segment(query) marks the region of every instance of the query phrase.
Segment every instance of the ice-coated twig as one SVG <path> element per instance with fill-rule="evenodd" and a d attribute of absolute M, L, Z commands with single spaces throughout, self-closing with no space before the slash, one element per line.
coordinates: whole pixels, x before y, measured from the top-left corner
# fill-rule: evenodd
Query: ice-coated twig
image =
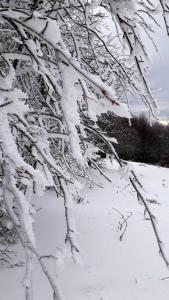
<path fill-rule="evenodd" d="M 144 196 L 137 186 L 137 185 L 134 179 L 130 176 L 129 178 L 131 183 L 134 188 L 136 192 L 139 196 L 139 198 L 144 206 L 149 216 L 153 230 L 155 235 L 159 250 L 159 254 L 160 254 L 167 267 L 169 267 L 169 262 L 163 249 L 162 245 L 162 241 L 161 241 L 159 233 L 156 225 L 156 221 L 154 216 L 151 211 Z"/>
<path fill-rule="evenodd" d="M 123 232 L 120 234 L 119 240 L 120 238 L 120 241 L 122 241 L 125 233 L 127 229 L 128 224 L 127 221 L 132 215 L 132 212 L 129 213 L 131 214 L 126 217 L 118 210 L 115 208 L 112 209 L 115 210 L 117 212 L 118 212 L 122 219 L 123 220 L 121 224 L 119 221 L 119 226 L 120 232 L 123 228 L 124 223 L 125 225 Z"/>
<path fill-rule="evenodd" d="M 137 178 L 136 174 L 132 171 L 130 170 L 129 178 L 130 182 L 140 199 L 148 214 L 150 218 L 151 223 L 154 233 L 157 243 L 159 249 L 159 253 L 165 263 L 168 268 L 169 266 L 169 262 L 163 249 L 162 244 L 159 233 L 157 228 L 155 219 L 153 214 L 147 202 L 143 192 L 142 193 L 143 188 L 142 184 L 140 182 Z M 97 128 L 94 128 L 88 125 L 85 125 L 87 129 L 93 132 L 97 135 L 108 145 L 109 149 L 110 152 L 112 153 L 119 164 L 120 167 L 123 167 L 124 163 L 123 162 L 119 157 L 116 152 L 112 144 L 99 132 Z"/>
<path fill-rule="evenodd" d="M 79 245 L 77 241 L 77 231 L 76 227 L 75 222 L 73 211 L 73 200 L 72 195 L 68 189 L 68 187 L 66 183 L 63 178 L 60 177 L 59 180 L 64 199 L 65 215 L 67 231 L 66 236 L 65 242 L 67 242 L 69 243 L 72 255 L 74 261 L 78 263 L 80 261 L 78 261 L 80 257 L 80 249 Z"/>
<path fill-rule="evenodd" d="M 62 297 L 60 289 L 59 289 L 57 281 L 55 277 L 50 273 L 48 268 L 43 259 L 43 257 L 39 257 L 39 262 L 44 274 L 45 274 L 50 284 L 53 291 L 53 300 L 63 300 L 63 297 Z"/>
<path fill-rule="evenodd" d="M 111 180 L 101 169 L 93 159 L 89 159 L 89 160 L 100 173 L 103 177 L 105 177 L 107 181 L 112 182 Z"/>
<path fill-rule="evenodd" d="M 49 282 L 53 291 L 53 300 L 63 300 L 56 278 L 51 275 L 49 269 L 45 264 L 42 257 L 38 254 L 35 246 L 29 231 L 30 230 L 26 231 L 27 225 L 26 226 L 27 221 L 22 218 L 22 214 L 17 215 L 12 211 L 12 207 L 11 203 L 14 198 L 19 212 L 21 208 L 20 201 L 18 198 L 18 194 L 17 189 L 11 181 L 12 179 L 10 173 L 11 172 L 7 164 L 5 162 L 4 167 L 4 190 L 3 192 L 5 204 L 10 217 L 14 225 L 16 226 L 19 238 L 22 245 L 25 250 L 26 256 L 26 268 L 25 277 L 23 283 L 25 287 L 25 300 L 33 300 L 32 283 L 32 278 L 31 280 L 33 264 L 34 259 L 38 260 L 42 270 Z"/>
<path fill-rule="evenodd" d="M 25 276 L 23 280 L 23 284 L 25 288 L 25 300 L 33 300 L 33 296 L 32 279 L 32 273 L 33 269 L 34 261 L 35 256 L 30 249 L 26 247 L 25 250 L 26 259 Z"/>

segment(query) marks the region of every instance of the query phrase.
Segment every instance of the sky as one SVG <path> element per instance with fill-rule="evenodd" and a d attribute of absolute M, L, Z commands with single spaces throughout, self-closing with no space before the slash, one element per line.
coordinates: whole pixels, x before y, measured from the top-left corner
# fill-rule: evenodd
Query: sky
<path fill-rule="evenodd" d="M 150 70 L 147 76 L 148 81 L 155 99 L 157 99 L 157 103 L 159 112 L 159 119 L 162 121 L 169 121 L 169 37 L 166 32 L 163 21 L 161 17 L 157 15 L 156 18 L 162 27 L 154 26 L 155 33 L 154 34 L 154 40 L 158 48 L 158 54 L 156 51 L 152 43 L 147 40 L 145 36 L 141 38 L 146 41 L 146 49 L 148 53 L 150 62 Z M 146 111 L 146 110 L 143 104 L 135 103 L 131 108 L 132 112 L 138 114 Z"/>
<path fill-rule="evenodd" d="M 151 35 L 158 49 L 158 54 L 152 43 L 142 29 L 139 33 L 145 46 L 149 59 L 149 71 L 147 75 L 146 74 L 147 81 L 151 90 L 158 107 L 159 112 L 157 116 L 159 119 L 159 121 L 169 121 L 169 37 L 167 34 L 162 15 L 162 12 L 157 15 L 153 15 L 158 23 L 159 23 L 160 27 L 155 24 L 147 17 L 147 23 L 152 25 L 155 32 Z M 130 99 L 130 110 L 132 115 L 134 114 L 138 115 L 141 113 L 147 113 L 147 109 L 144 104 L 140 101 Z M 115 26 L 110 15 L 107 13 L 107 18 L 104 24 L 108 27 L 101 28 L 106 32 L 113 33 L 113 32 L 117 35 Z M 159 5 L 159 0 L 151 0 L 157 5 Z M 106 13 L 105 10 L 101 9 L 102 12 Z"/>

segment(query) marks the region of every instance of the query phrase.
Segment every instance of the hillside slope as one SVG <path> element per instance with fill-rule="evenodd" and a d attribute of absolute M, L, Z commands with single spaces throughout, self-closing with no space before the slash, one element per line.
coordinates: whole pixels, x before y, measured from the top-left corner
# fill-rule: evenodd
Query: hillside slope
<path fill-rule="evenodd" d="M 158 250 L 152 228 L 148 219 L 144 217 L 144 208 L 139 204 L 135 193 L 126 180 L 123 179 L 116 169 L 107 171 L 113 183 L 108 183 L 104 180 L 104 188 L 83 189 L 84 202 L 75 205 L 75 213 L 80 243 L 82 250 L 83 262 L 83 266 L 75 265 L 69 257 L 65 261 L 65 268 L 59 277 L 59 281 L 65 300 L 165 300 L 169 300 L 169 272 L 158 254 Z M 145 187 L 148 196 L 154 203 L 150 204 L 152 211 L 157 217 L 159 230 L 169 259 L 169 169 L 162 168 L 140 164 L 132 163 L 132 165 Z M 55 250 L 56 246 L 61 248 L 65 245 L 63 237 L 65 232 L 64 213 L 62 200 L 56 197 L 54 193 L 48 191 L 43 197 L 35 201 L 37 207 L 42 208 L 38 213 L 38 218 L 36 228 L 38 239 L 38 243 L 41 253 L 48 254 Z M 24 268 L 15 268 L 11 269 L 1 269 L 0 276 L 0 291 L 2 300 L 10 300 L 15 299 L 20 300 L 24 300 L 24 289 L 21 284 Z M 52 295 L 44 277 L 40 272 L 39 267 L 35 266 L 34 282 L 35 300 L 48 300 L 52 299 Z M 121 241 L 120 238 L 125 229 L 125 222 L 121 215 L 127 220 L 127 227 Z"/>

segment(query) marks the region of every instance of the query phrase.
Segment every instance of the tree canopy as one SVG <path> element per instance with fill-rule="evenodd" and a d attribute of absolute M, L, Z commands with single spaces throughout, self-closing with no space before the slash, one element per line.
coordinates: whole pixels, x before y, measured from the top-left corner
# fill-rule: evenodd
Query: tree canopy
<path fill-rule="evenodd" d="M 141 98 L 154 117 L 157 107 L 146 78 L 147 54 L 145 45 L 141 38 L 140 31 L 144 30 L 153 43 L 152 35 L 155 31 L 152 25 L 159 26 L 156 16 L 158 12 L 163 15 L 167 33 L 169 33 L 167 18 L 169 11 L 168 0 L 161 0 L 156 4 L 149 0 L 104 0 L 61 0 L 57 1 L 37 0 L 20 1 L 16 0 L 1 0 L 0 14 L 0 115 L 1 169 L 3 204 L 17 232 L 26 254 L 25 290 L 26 300 L 31 300 L 33 296 L 31 281 L 32 265 L 34 260 L 37 259 L 53 290 L 53 296 L 55 300 L 62 300 L 59 288 L 46 267 L 43 258 L 38 252 L 33 226 L 35 215 L 31 200 L 32 192 L 40 196 L 47 187 L 53 187 L 58 195 L 64 198 L 66 223 L 67 227 L 66 241 L 69 246 L 71 254 L 76 262 L 79 260 L 80 249 L 76 236 L 72 205 L 74 197 L 78 197 L 79 184 L 94 180 L 90 173 L 90 167 L 94 166 L 97 172 L 104 174 L 94 160 L 95 153 L 98 149 L 89 137 L 91 133 L 103 140 L 107 145 L 111 154 L 118 162 L 121 168 L 127 168 L 126 164 L 120 159 L 114 149 L 112 142 L 98 130 L 96 123 L 97 117 L 101 112 L 112 111 L 118 116 L 130 118 L 126 99 L 133 94 Z M 132 170 L 129 170 L 129 179 L 149 214 L 161 255 L 168 266 L 168 262 L 163 251 L 154 219 L 146 202 L 141 184 Z"/>

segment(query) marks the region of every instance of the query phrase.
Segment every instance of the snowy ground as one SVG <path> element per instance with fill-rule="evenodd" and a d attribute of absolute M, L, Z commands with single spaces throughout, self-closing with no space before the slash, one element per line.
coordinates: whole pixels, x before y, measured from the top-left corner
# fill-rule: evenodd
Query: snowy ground
<path fill-rule="evenodd" d="M 142 206 L 138 204 L 135 192 L 128 184 L 128 182 L 121 178 L 118 172 L 109 170 L 108 173 L 112 180 L 112 183 L 104 183 L 104 189 L 97 187 L 83 191 L 84 198 L 83 202 L 75 206 L 75 212 L 79 234 L 79 239 L 83 254 L 84 266 L 75 265 L 70 259 L 66 259 L 65 264 L 65 268 L 59 277 L 59 281 L 65 300 L 169 300 L 169 277 L 169 272 L 158 254 L 158 250 L 149 220 L 144 220 L 144 210 Z M 132 165 L 145 187 L 151 198 L 159 202 L 159 204 L 151 204 L 151 208 L 158 219 L 158 225 L 162 240 L 164 240 L 165 250 L 169 258 L 169 169 L 162 168 L 140 164 L 132 163 Z M 44 197 L 36 201 L 36 207 L 43 207 L 38 213 L 38 218 L 36 229 L 38 240 L 38 246 L 42 254 L 51 253 L 57 247 L 64 247 L 64 241 L 63 237 L 65 232 L 64 215 L 62 200 L 56 197 L 54 193 L 48 192 Z M 0 300 L 24 300 L 24 289 L 21 285 L 24 269 L 22 268 L 5 269 L 1 269 L 0 276 Z M 34 280 L 35 300 L 50 300 L 52 297 L 49 287 L 43 275 L 41 275 L 38 265 L 35 268 Z M 119 212 L 121 212 L 127 220 L 127 229 L 121 242 L 119 238 L 124 229 L 120 231 L 119 226 L 123 221 Z"/>

